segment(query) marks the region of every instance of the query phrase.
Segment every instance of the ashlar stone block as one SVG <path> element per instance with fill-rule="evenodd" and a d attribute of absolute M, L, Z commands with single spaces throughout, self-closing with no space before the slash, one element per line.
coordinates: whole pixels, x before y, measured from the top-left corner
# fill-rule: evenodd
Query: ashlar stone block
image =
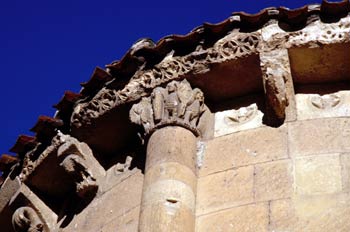
<path fill-rule="evenodd" d="M 203 216 L 197 218 L 196 232 L 206 232 L 210 231 L 221 232 L 229 232 L 233 231 L 246 232 L 263 232 L 267 231 L 268 223 L 268 210 L 267 203 L 262 203 L 258 204 L 254 204 L 233 208 L 216 213 Z"/>
<path fill-rule="evenodd" d="M 251 166 L 244 167 L 214 174 L 201 178 L 199 178 L 197 186 L 197 203 L 196 201 L 197 210 L 196 211 L 197 215 L 201 215 L 212 212 L 220 210 L 253 202 L 254 200 L 253 188 L 254 176 L 254 168 L 255 167 Z"/>
<path fill-rule="evenodd" d="M 282 126 L 279 128 L 261 127 L 259 128 L 240 132 L 224 136 L 211 140 L 206 143 L 206 148 L 204 152 L 204 158 L 202 167 L 199 170 L 199 176 L 204 176 L 208 174 L 243 166 L 287 158 L 288 157 L 287 146 L 287 130 L 286 126 Z"/>
<path fill-rule="evenodd" d="M 335 117 L 341 117 L 350 116 L 350 91 L 340 91 L 329 94 L 322 95 L 316 94 L 296 94 L 297 116 L 298 120 L 302 120 L 318 118 Z"/>
<path fill-rule="evenodd" d="M 263 164 L 259 164 L 255 166 L 255 176 L 254 174 L 255 182 L 254 190 L 255 196 L 255 201 L 265 201 L 290 197 L 292 195 L 293 189 L 292 165 L 291 160 L 285 160 L 279 161 L 271 162 Z"/>
<path fill-rule="evenodd" d="M 350 192 L 350 153 L 345 153 L 340 156 L 341 165 L 342 175 L 342 183 L 343 191 L 348 192 Z"/>
<path fill-rule="evenodd" d="M 340 192 L 342 191 L 342 177 L 340 160 L 338 154 L 331 155 L 322 155 L 305 157 L 297 158 L 295 161 L 295 192 L 299 195 L 309 195 L 328 194 Z"/>
<path fill-rule="evenodd" d="M 324 118 L 322 119 L 317 119 L 304 121 L 300 121 L 288 123 L 289 145 L 290 156 L 300 156 L 316 154 L 323 154 L 330 153 L 343 152 L 350 151 L 350 118 Z"/>

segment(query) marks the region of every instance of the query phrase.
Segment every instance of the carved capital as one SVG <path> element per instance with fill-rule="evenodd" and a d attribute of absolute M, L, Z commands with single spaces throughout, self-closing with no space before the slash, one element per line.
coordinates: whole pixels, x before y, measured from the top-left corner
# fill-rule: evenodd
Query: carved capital
<path fill-rule="evenodd" d="M 197 127 L 201 116 L 205 111 L 204 96 L 201 90 L 197 88 L 192 89 L 188 81 L 186 79 L 181 81 L 173 81 L 169 83 L 164 87 L 156 87 L 149 97 L 143 97 L 140 102 L 134 105 L 133 106 L 130 111 L 130 120 L 134 123 L 143 126 L 146 134 L 151 134 L 155 129 L 170 125 L 177 125 L 188 129 L 198 136 L 200 133 Z"/>
<path fill-rule="evenodd" d="M 26 206 L 25 207 L 21 207 L 16 210 L 12 216 L 12 223 L 13 227 L 16 232 L 40 232 L 44 231 L 44 225 L 42 221 L 39 217 L 37 213 L 33 208 Z"/>

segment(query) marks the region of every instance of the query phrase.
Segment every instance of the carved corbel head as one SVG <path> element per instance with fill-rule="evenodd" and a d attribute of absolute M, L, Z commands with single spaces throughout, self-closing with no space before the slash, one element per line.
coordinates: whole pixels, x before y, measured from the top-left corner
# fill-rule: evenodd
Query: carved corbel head
<path fill-rule="evenodd" d="M 95 195 L 98 189 L 98 179 L 105 174 L 104 170 L 93 156 L 91 151 L 85 143 L 81 143 L 72 137 L 59 147 L 57 152 L 59 164 L 64 170 L 67 174 L 71 176 L 76 186 L 76 192 L 79 197 L 84 198 L 89 197 Z"/>
<path fill-rule="evenodd" d="M 21 207 L 16 210 L 12 216 L 12 223 L 13 227 L 16 232 L 43 232 L 44 230 L 44 225 L 42 221 L 35 210 L 31 207 L 25 206 L 26 207 Z"/>

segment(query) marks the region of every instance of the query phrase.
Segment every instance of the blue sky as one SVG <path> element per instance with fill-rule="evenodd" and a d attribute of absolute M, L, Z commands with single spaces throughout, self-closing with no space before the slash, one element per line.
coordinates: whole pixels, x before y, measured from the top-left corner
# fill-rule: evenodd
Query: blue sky
<path fill-rule="evenodd" d="M 133 43 L 140 38 L 149 37 L 156 41 L 167 34 L 185 34 L 204 22 L 217 23 L 229 17 L 231 12 L 240 11 L 255 13 L 266 7 L 275 6 L 285 6 L 291 8 L 297 8 L 309 3 L 320 3 L 322 0 L 269 0 L 259 0 L 253 1 L 243 0 L 191 0 L 161 1 L 157 0 L 137 1 L 106 0 L 94 1 L 87 0 L 53 1 L 35 0 L 29 1 L 9 0 L 0 2 L 0 88 L 0 153 L 8 153 L 9 148 L 14 144 L 19 134 L 32 134 L 28 131 L 35 123 L 39 115 L 45 115 L 52 116 L 56 110 L 51 106 L 59 101 L 65 90 L 80 91 L 80 83 L 89 79 L 95 66 L 103 67 L 115 60 L 120 59 Z"/>

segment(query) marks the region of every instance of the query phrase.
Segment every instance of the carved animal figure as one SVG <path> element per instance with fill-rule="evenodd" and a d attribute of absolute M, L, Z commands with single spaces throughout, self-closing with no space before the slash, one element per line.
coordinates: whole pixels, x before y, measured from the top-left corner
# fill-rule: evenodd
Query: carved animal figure
<path fill-rule="evenodd" d="M 13 227 L 16 232 L 43 232 L 44 228 L 43 223 L 35 211 L 35 210 L 30 207 L 25 206 L 27 207 L 21 207 L 17 209 L 14 213 L 12 217 L 12 223 Z"/>
<path fill-rule="evenodd" d="M 196 127 L 198 122 L 198 120 L 202 114 L 205 110 L 204 105 L 204 98 L 203 93 L 197 88 L 193 90 L 192 95 L 192 96 L 189 102 L 187 102 L 187 105 L 184 118 L 185 123 L 187 123 L 193 127 Z"/>
<path fill-rule="evenodd" d="M 150 130 L 150 129 L 154 127 L 152 104 L 150 103 L 150 99 L 146 98 L 142 98 L 141 102 L 138 104 L 134 104 L 130 111 L 130 117 L 132 121 L 140 125 L 143 125 L 144 129 L 147 134 Z"/>
<path fill-rule="evenodd" d="M 64 159 L 60 164 L 69 175 L 73 178 L 76 183 L 76 188 L 77 194 L 81 197 L 85 197 L 87 193 L 88 194 L 96 190 L 97 188 L 96 180 L 93 176 L 89 171 L 86 164 L 85 165 L 85 160 L 81 157 L 77 155 L 73 154 L 71 154 L 64 158 Z"/>

